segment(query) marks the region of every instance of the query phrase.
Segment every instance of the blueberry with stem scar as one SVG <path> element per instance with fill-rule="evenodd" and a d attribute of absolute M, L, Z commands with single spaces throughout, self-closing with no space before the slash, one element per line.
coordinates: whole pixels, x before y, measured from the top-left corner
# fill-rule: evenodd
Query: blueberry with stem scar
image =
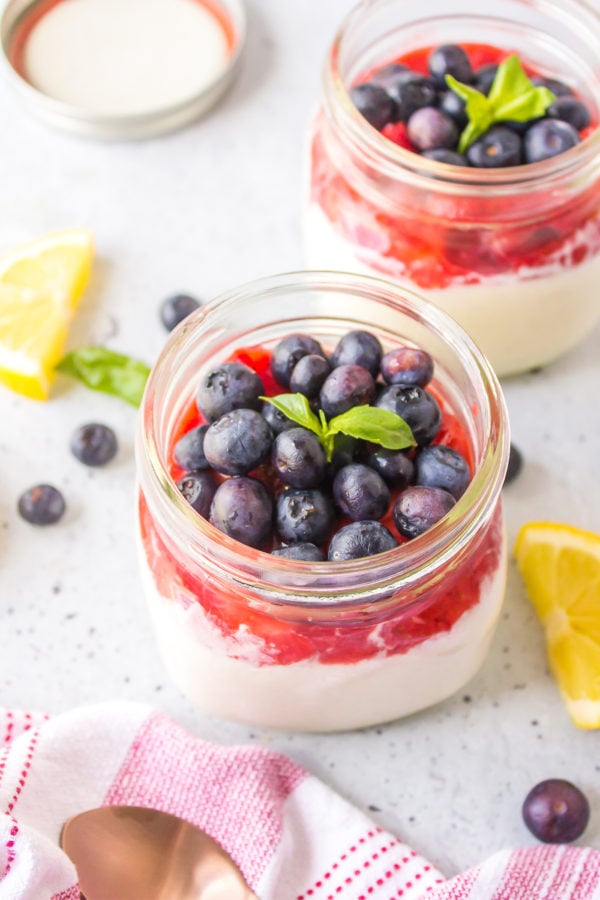
<path fill-rule="evenodd" d="M 386 527 L 377 521 L 357 521 L 341 528 L 333 537 L 329 546 L 328 557 L 329 561 L 338 561 L 351 560 L 376 555 L 396 548 L 398 544 L 396 540 Z"/>
<path fill-rule="evenodd" d="M 247 474 L 264 460 L 270 452 L 273 440 L 272 431 L 260 413 L 250 409 L 234 409 L 211 424 L 205 433 L 203 446 L 204 454 L 210 466 L 217 471 L 226 475 L 242 475 Z"/>
<path fill-rule="evenodd" d="M 256 373 L 246 365 L 238 363 L 225 363 L 209 371 L 201 381 L 197 391 L 196 403 L 200 412 L 208 422 L 213 422 L 221 416 L 235 409 L 242 408 L 260 410 L 262 406 L 260 398 L 264 393 L 264 386 L 262 381 Z"/>
<path fill-rule="evenodd" d="M 18 510 L 21 517 L 31 524 L 42 526 L 54 524 L 60 520 L 64 514 L 66 506 L 62 493 L 52 485 L 44 484 L 38 484 L 23 492 L 18 501 Z"/>

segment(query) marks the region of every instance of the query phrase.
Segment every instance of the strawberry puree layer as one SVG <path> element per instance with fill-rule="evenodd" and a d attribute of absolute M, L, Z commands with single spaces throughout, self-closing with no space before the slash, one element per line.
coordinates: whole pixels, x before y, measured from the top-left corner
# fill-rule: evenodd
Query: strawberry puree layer
<path fill-rule="evenodd" d="M 330 613 L 315 608 L 286 613 L 268 604 L 248 587 L 220 580 L 189 560 L 155 522 L 141 493 L 139 502 L 140 534 L 145 564 L 153 595 L 162 599 L 161 616 L 171 607 L 174 616 L 187 616 L 204 623 L 198 634 L 199 643 L 205 642 L 208 648 L 217 643 L 220 653 L 255 666 L 291 665 L 308 660 L 328 665 L 345 665 L 409 652 L 434 637 L 451 632 L 461 618 L 480 604 L 490 582 L 503 577 L 503 549 L 501 515 L 499 508 L 459 562 L 449 567 L 442 581 L 433 586 L 423 586 L 410 597 L 401 588 L 392 596 L 396 604 L 379 611 L 375 603 L 364 612 Z M 471 460 L 468 440 L 456 416 L 452 415 L 439 390 L 433 387 L 442 401 L 443 421 L 437 440 L 449 444 Z M 252 366 L 264 380 L 266 391 L 271 394 L 282 391 L 269 375 L 269 352 L 262 347 L 251 347 L 237 352 L 234 357 Z M 171 439 L 171 451 L 179 436 L 201 421 L 191 401 Z M 269 565 L 268 555 L 255 551 L 257 564 Z M 181 472 L 173 464 L 171 474 L 175 480 Z"/>
<path fill-rule="evenodd" d="M 218 581 L 214 576 L 195 570 L 168 541 L 153 521 L 143 497 L 139 498 L 140 532 L 144 556 L 156 593 L 175 608 L 188 609 L 197 604 L 201 607 L 205 621 L 205 638 L 210 634 L 210 645 L 220 636 L 224 641 L 222 647 L 230 657 L 256 665 L 286 665 L 311 660 L 324 664 L 347 664 L 407 652 L 434 636 L 450 632 L 461 617 L 479 604 L 487 582 L 496 575 L 502 564 L 502 525 L 499 513 L 462 563 L 449 571 L 437 587 L 427 589 L 417 598 L 412 598 L 400 589 L 394 596 L 398 607 L 378 612 L 373 605 L 366 615 L 348 614 L 326 615 L 316 609 L 299 611 L 297 619 L 278 614 L 276 607 L 268 607 L 251 589 Z"/>

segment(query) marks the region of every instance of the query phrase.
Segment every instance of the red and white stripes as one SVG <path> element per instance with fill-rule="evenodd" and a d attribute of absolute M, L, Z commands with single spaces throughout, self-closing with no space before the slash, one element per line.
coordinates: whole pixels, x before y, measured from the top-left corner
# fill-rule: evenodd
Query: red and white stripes
<path fill-rule="evenodd" d="M 220 747 L 200 741 L 168 718 L 140 705 L 114 703 L 75 710 L 50 720 L 0 709 L 0 856 L 0 900 L 78 900 L 75 869 L 58 847 L 62 823 L 73 814 L 104 804 L 144 805 L 174 813 L 200 826 L 220 842 L 235 860 L 260 900 L 600 900 L 600 852 L 592 849 L 539 846 L 503 851 L 465 873 L 447 880 L 416 852 L 373 824 L 365 815 L 290 760 L 262 747 Z"/>

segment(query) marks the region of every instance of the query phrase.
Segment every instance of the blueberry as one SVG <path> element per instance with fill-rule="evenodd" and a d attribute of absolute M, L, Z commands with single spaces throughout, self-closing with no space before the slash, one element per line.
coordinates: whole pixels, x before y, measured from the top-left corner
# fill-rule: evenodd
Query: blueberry
<path fill-rule="evenodd" d="M 498 64 L 487 64 L 478 69 L 475 73 L 475 88 L 483 94 L 488 95 L 490 91 L 498 70 Z"/>
<path fill-rule="evenodd" d="M 334 368 L 344 365 L 352 365 L 361 366 L 369 371 L 374 378 L 378 375 L 383 349 L 378 339 L 371 333 L 359 330 L 355 330 L 347 333 L 340 339 L 331 356 L 331 363 Z"/>
<path fill-rule="evenodd" d="M 446 44 L 438 47 L 430 54 L 428 61 L 429 70 L 437 87 L 443 90 L 446 86 L 445 75 L 451 75 L 462 83 L 470 84 L 473 80 L 474 76 L 470 61 L 465 51 L 459 46 L 455 44 Z"/>
<path fill-rule="evenodd" d="M 235 409 L 221 417 L 208 428 L 204 437 L 204 454 L 210 466 L 218 472 L 228 475 L 245 475 L 262 462 L 269 453 L 273 440 L 273 435 L 269 426 L 260 413 L 249 409 Z"/>
<path fill-rule="evenodd" d="M 89 423 L 78 428 L 71 437 L 70 448 L 74 456 L 85 465 L 92 466 L 101 466 L 112 460 L 116 454 L 118 447 L 117 439 L 114 431 L 106 425 L 95 423 Z"/>
<path fill-rule="evenodd" d="M 379 446 L 368 455 L 367 464 L 376 471 L 387 483 L 393 487 L 402 489 L 412 483 L 414 476 L 414 464 L 404 451 L 389 450 Z"/>
<path fill-rule="evenodd" d="M 319 399 L 320 407 L 328 418 L 336 416 L 355 406 L 370 404 L 375 395 L 375 383 L 369 371 L 362 366 L 352 365 L 341 365 L 334 369 L 325 381 L 321 390 Z"/>
<path fill-rule="evenodd" d="M 328 471 L 332 476 L 343 466 L 348 465 L 354 461 L 361 446 L 362 442 L 348 435 L 340 433 L 334 436 L 334 446 L 331 460 L 328 464 Z"/>
<path fill-rule="evenodd" d="M 177 294 L 166 299 L 162 304 L 160 308 L 160 317 L 164 326 L 168 331 L 172 331 L 180 322 L 200 307 L 200 302 L 195 298 L 186 294 Z"/>
<path fill-rule="evenodd" d="M 320 344 L 310 336 L 302 334 L 291 334 L 280 341 L 275 347 L 271 355 L 270 366 L 273 377 L 284 387 L 289 387 L 291 374 L 297 363 L 303 357 L 310 354 L 315 354 L 325 358 L 325 354 Z"/>
<path fill-rule="evenodd" d="M 176 463 L 188 472 L 203 470 L 209 467 L 209 464 L 204 453 L 204 438 L 209 425 L 202 425 L 193 428 L 181 437 L 175 445 L 173 453 Z"/>
<path fill-rule="evenodd" d="M 410 69 L 405 65 L 397 63 L 391 63 L 384 66 L 371 76 L 371 83 L 376 84 L 386 89 L 394 87 L 399 78 L 405 77 L 409 74 L 413 74 L 413 70 Z"/>
<path fill-rule="evenodd" d="M 433 360 L 429 353 L 421 349 L 405 346 L 394 348 L 385 354 L 381 362 L 381 374 L 384 380 L 389 384 L 416 385 L 424 388 L 432 379 L 434 370 Z"/>
<path fill-rule="evenodd" d="M 469 465 L 462 455 L 449 446 L 439 444 L 425 447 L 420 451 L 416 459 L 416 474 L 415 483 L 419 485 L 442 488 L 450 493 L 456 500 L 460 498 L 470 483 L 471 475 Z"/>
<path fill-rule="evenodd" d="M 579 143 L 580 139 L 576 130 L 569 123 L 556 119 L 544 119 L 532 126 L 524 137 L 524 154 L 526 163 L 535 163 L 553 157 L 570 149 Z"/>
<path fill-rule="evenodd" d="M 383 478 L 373 469 L 365 465 L 357 463 L 340 468 L 333 481 L 333 495 L 336 503 L 343 513 L 353 520 L 380 519 L 386 512 L 390 502 L 390 492 Z"/>
<path fill-rule="evenodd" d="M 66 506 L 62 493 L 56 488 L 47 484 L 38 484 L 23 492 L 18 501 L 18 511 L 22 518 L 34 525 L 49 525 L 58 522 L 64 514 Z"/>
<path fill-rule="evenodd" d="M 176 484 L 179 490 L 187 502 L 204 518 L 208 518 L 212 501 L 216 491 L 217 485 L 211 472 L 206 471 L 190 472 Z"/>
<path fill-rule="evenodd" d="M 324 560 L 324 556 L 320 549 L 313 543 L 305 542 L 282 547 L 272 551 L 272 555 L 284 558 L 301 561 L 310 561 L 319 562 Z"/>
<path fill-rule="evenodd" d="M 399 72 L 394 81 L 387 84 L 386 89 L 396 104 L 396 120 L 406 122 L 415 111 L 421 108 L 434 105 L 437 99 L 437 92 L 433 81 L 414 71 Z"/>
<path fill-rule="evenodd" d="M 571 88 L 557 79 L 540 76 L 534 76 L 530 79 L 534 85 L 548 88 L 556 97 L 563 96 L 572 96 L 573 92 Z"/>
<path fill-rule="evenodd" d="M 496 168 L 520 165 L 522 161 L 522 143 L 518 134 L 506 125 L 498 125 L 492 127 L 469 147 L 466 154 L 469 164 L 475 167 L 484 168 Z"/>
<path fill-rule="evenodd" d="M 546 113 L 548 117 L 564 121 L 571 125 L 578 131 L 579 131 L 589 126 L 591 122 L 591 116 L 587 107 L 584 103 L 572 96 L 565 95 L 559 97 L 547 108 Z"/>
<path fill-rule="evenodd" d="M 260 396 L 265 393 L 263 382 L 255 372 L 247 366 L 239 363 L 225 363 L 210 371 L 202 380 L 197 391 L 196 404 L 202 415 L 210 422 L 235 409 L 246 408 L 257 410 L 261 410 L 261 403 Z"/>
<path fill-rule="evenodd" d="M 319 489 L 289 489 L 278 495 L 276 506 L 276 526 L 280 538 L 287 543 L 309 543 L 320 544 L 327 538 L 335 518 L 335 512 L 331 502 Z"/>
<path fill-rule="evenodd" d="M 411 428 L 416 442 L 421 445 L 430 443 L 438 433 L 441 423 L 441 412 L 436 400 L 431 394 L 419 386 L 408 386 L 395 384 L 384 389 L 377 399 L 375 405 L 381 408 L 390 410 L 405 420 Z"/>
<path fill-rule="evenodd" d="M 337 561 L 350 560 L 374 555 L 388 551 L 399 545 L 387 528 L 377 521 L 358 521 L 343 527 L 333 536 L 329 546 L 328 557 L 329 561 Z"/>
<path fill-rule="evenodd" d="M 502 122 L 502 126 L 507 128 L 522 138 L 532 126 L 534 123 L 541 121 L 541 117 L 536 117 L 525 120 L 527 121 L 506 120 Z"/>
<path fill-rule="evenodd" d="M 267 402 L 263 405 L 262 415 L 265 420 L 275 435 L 289 429 L 297 427 L 297 423 L 290 419 L 272 404 Z"/>
<path fill-rule="evenodd" d="M 528 829 L 542 842 L 556 844 L 568 843 L 577 839 L 582 835 L 589 821 L 590 811 L 588 800 L 579 788 L 568 781 L 561 779 L 549 779 L 539 783 L 529 792 L 524 801 L 522 811 L 524 821 Z"/>
<path fill-rule="evenodd" d="M 504 482 L 504 485 L 511 483 L 519 474 L 522 468 L 523 462 L 522 454 L 516 446 L 511 443 L 510 447 L 508 464 Z"/>
<path fill-rule="evenodd" d="M 438 487 L 412 486 L 405 489 L 398 497 L 393 508 L 393 515 L 396 526 L 401 535 L 410 539 L 418 537 L 438 522 L 456 503 L 455 498 L 448 492 Z"/>
<path fill-rule="evenodd" d="M 281 480 L 286 484 L 296 488 L 308 488 L 315 487 L 323 480 L 326 469 L 326 456 L 323 448 L 314 433 L 302 427 L 296 427 L 279 434 L 274 441 L 271 458 L 273 467 Z"/>
<path fill-rule="evenodd" d="M 315 354 L 308 354 L 300 359 L 292 371 L 289 384 L 290 391 L 302 393 L 309 399 L 313 399 L 317 397 L 324 382 L 331 370 L 331 365 L 328 360 L 322 356 Z"/>
<path fill-rule="evenodd" d="M 225 480 L 218 488 L 214 496 L 210 511 L 210 522 L 223 533 L 251 547 L 262 547 L 272 530 L 273 510 L 272 498 L 263 484 L 252 477 L 236 477 Z"/>
<path fill-rule="evenodd" d="M 369 123 L 378 130 L 396 119 L 396 106 L 392 98 L 384 88 L 374 83 L 363 83 L 354 86 L 350 91 L 350 97 L 356 108 Z"/>
<path fill-rule="evenodd" d="M 448 90 L 441 95 L 439 102 L 439 109 L 452 119 L 459 130 L 462 131 L 468 123 L 468 117 L 465 110 L 466 105 L 464 100 L 451 90 Z"/>
<path fill-rule="evenodd" d="M 456 147 L 459 135 L 457 127 L 453 120 L 443 112 L 433 107 L 425 107 L 413 113 L 409 119 L 407 125 L 408 136 L 413 146 L 422 151 L 441 148 L 452 149 Z"/>
<path fill-rule="evenodd" d="M 439 162 L 451 165 L 466 166 L 468 165 L 465 157 L 461 154 L 455 151 L 442 148 L 435 148 L 430 150 L 424 151 L 420 154 L 424 157 Z"/>

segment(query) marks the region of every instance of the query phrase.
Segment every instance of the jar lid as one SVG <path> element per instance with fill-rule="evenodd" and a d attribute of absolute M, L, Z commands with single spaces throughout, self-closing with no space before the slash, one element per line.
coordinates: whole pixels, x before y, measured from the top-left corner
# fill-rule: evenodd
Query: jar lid
<path fill-rule="evenodd" d="M 216 103 L 235 77 L 247 25 L 242 0 L 8 0 L 0 19 L 1 49 L 10 79 L 30 109 L 50 124 L 84 136 L 105 139 L 143 139 L 174 130 L 200 116 Z"/>

